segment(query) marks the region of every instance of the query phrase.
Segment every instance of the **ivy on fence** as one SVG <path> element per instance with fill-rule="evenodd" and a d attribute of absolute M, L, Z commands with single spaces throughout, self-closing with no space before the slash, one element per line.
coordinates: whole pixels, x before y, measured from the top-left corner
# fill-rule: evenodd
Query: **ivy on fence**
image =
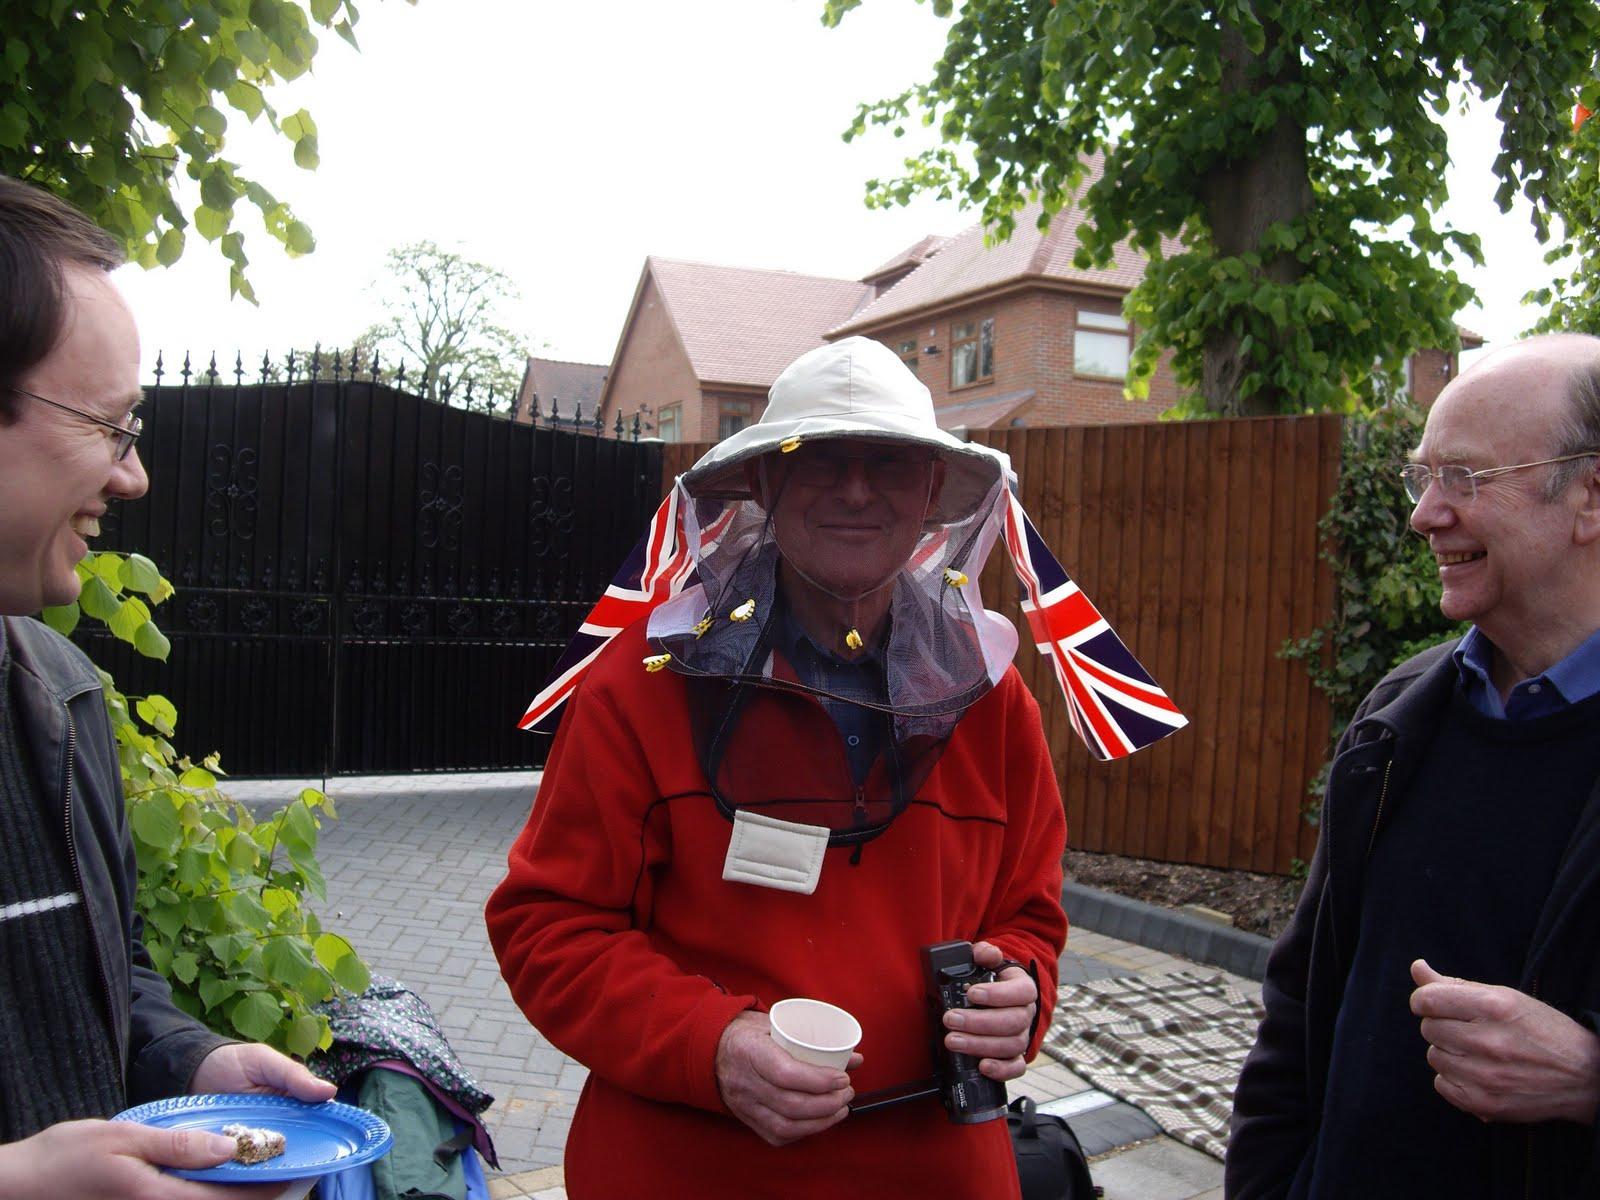
<path fill-rule="evenodd" d="M 1464 627 L 1441 614 L 1438 569 L 1426 542 L 1407 524 L 1412 507 L 1400 483 L 1399 470 L 1420 438 L 1425 415 L 1412 405 L 1393 403 L 1366 416 L 1345 421 L 1338 489 L 1319 527 L 1324 543 L 1323 558 L 1333 566 L 1337 585 L 1333 618 L 1304 637 L 1284 643 L 1283 657 L 1303 662 L 1313 681 L 1330 698 L 1332 742 L 1342 734 L 1359 703 L 1389 670 L 1421 650 L 1464 632 Z M 1319 797 L 1325 784 L 1326 766 L 1311 789 Z"/>
<path fill-rule="evenodd" d="M 311 1008 L 340 990 L 359 993 L 369 985 L 368 970 L 345 937 L 325 929 L 304 902 L 327 897 L 315 850 L 322 821 L 337 815 L 327 795 L 307 788 L 291 803 L 260 820 L 220 788 L 222 769 L 214 752 L 199 764 L 179 755 L 171 742 L 179 716 L 163 695 L 125 696 L 108 673 L 100 671 L 112 728 L 117 743 L 128 815 L 139 865 L 135 904 L 145 923 L 144 941 L 156 968 L 169 980 L 178 1006 L 220 1033 L 260 1041 L 301 1056 L 331 1045 L 328 1019 Z M 44 620 L 66 635 L 85 617 L 101 621 L 114 635 L 148 657 L 165 660 L 171 646 L 152 620 L 152 610 L 174 593 L 153 562 L 142 556 L 93 551 L 77 568 L 83 585 L 78 602 L 43 612 Z"/>

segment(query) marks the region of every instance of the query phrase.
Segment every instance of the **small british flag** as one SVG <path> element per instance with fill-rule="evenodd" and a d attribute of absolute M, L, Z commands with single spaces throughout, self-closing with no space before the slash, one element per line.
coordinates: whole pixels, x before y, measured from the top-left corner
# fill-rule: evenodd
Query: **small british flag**
<path fill-rule="evenodd" d="M 1186 726 L 1188 722 L 1162 689 L 1152 679 L 1046 546 L 1014 493 L 1008 492 L 1004 539 L 1026 596 L 1020 603 L 1039 651 L 1050 658 L 1058 682 L 1066 698 L 1071 724 L 1094 756 L 1101 759 L 1123 758 Z"/>
<path fill-rule="evenodd" d="M 692 580 L 693 572 L 679 507 L 679 491 L 675 487 L 657 509 L 645 536 L 637 544 L 604 595 L 593 608 L 556 665 L 550 680 L 535 698 L 517 725 L 524 730 L 553 734 L 559 722 L 561 708 L 600 651 L 614 636 L 678 593 Z"/>

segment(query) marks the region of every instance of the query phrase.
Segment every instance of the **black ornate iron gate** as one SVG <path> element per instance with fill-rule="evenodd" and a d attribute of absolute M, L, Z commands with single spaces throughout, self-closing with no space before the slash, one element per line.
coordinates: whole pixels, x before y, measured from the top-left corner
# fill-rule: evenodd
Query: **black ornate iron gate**
<path fill-rule="evenodd" d="M 159 690 L 179 708 L 179 748 L 197 756 L 216 748 L 232 774 L 289 776 L 522 767 L 542 763 L 549 739 L 516 731 L 516 719 L 643 529 L 660 496 L 660 447 L 571 430 L 531 426 L 431 402 L 382 384 L 349 377 L 297 383 L 222 383 L 204 374 L 193 383 L 149 389 L 140 449 L 152 481 L 147 498 L 112 507 L 101 544 L 150 556 L 174 582 L 178 594 L 155 614 L 174 646 L 168 664 L 152 663 L 102 633 L 79 636 L 131 695 Z"/>

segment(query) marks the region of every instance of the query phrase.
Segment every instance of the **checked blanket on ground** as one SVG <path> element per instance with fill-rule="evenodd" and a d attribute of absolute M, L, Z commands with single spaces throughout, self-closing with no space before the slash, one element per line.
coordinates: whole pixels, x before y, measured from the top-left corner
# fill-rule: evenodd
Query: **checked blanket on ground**
<path fill-rule="evenodd" d="M 1221 975 L 1178 974 L 1125 977 L 1059 987 L 1057 1007 L 1042 1049 L 1096 1087 L 1143 1110 L 1171 1137 L 1220 1159 L 1224 1156 L 1233 1091 L 1243 1062 L 1254 1041 L 1264 1009 Z"/>

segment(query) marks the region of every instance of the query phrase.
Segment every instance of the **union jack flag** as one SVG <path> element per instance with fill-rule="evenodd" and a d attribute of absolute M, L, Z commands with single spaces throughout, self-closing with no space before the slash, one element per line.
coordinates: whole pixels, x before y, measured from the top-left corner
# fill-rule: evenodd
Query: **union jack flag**
<path fill-rule="evenodd" d="M 1015 494 L 1008 491 L 1004 539 L 1026 596 L 1020 602 L 1039 651 L 1049 657 L 1058 682 L 1067 700 L 1070 721 L 1092 754 L 1099 759 L 1123 758 L 1186 726 L 1187 720 L 1131 653 L 1045 545 Z"/>
<path fill-rule="evenodd" d="M 550 680 L 533 701 L 518 723 L 518 728 L 553 735 L 559 722 L 560 710 L 600 651 L 615 635 L 685 588 L 694 574 L 680 513 L 678 488 L 673 489 L 657 510 L 644 537 L 638 542 L 607 591 L 593 608 L 556 665 Z"/>

